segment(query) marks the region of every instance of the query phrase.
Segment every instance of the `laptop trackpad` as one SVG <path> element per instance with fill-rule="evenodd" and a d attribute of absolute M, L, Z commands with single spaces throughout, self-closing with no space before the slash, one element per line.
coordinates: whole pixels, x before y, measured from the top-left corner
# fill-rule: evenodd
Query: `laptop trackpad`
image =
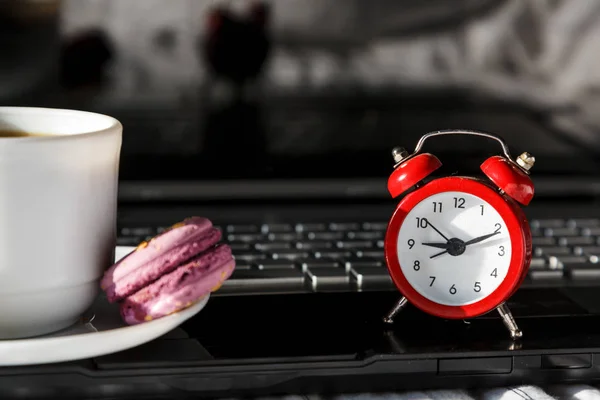
<path fill-rule="evenodd" d="M 568 301 L 575 304 L 593 314 L 600 314 L 600 292 L 597 287 L 573 287 L 569 288 L 565 288 L 560 290 L 560 295 Z"/>
<path fill-rule="evenodd" d="M 524 288 L 516 292 L 508 302 L 509 307 L 515 317 L 546 317 L 580 315 L 586 315 L 592 313 L 600 313 L 600 299 L 596 288 L 596 295 L 593 288 L 575 288 L 571 290 L 564 288 L 530 289 Z M 595 303 L 595 309 L 591 308 Z"/>

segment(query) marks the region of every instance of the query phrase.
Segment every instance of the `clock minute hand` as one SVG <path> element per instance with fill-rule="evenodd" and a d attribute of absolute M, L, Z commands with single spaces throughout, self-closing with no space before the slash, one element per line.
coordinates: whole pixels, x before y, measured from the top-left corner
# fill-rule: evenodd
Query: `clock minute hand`
<path fill-rule="evenodd" d="M 450 247 L 450 243 L 448 242 L 446 243 L 421 243 L 422 245 L 427 246 L 443 249 L 447 249 Z"/>
<path fill-rule="evenodd" d="M 465 241 L 465 246 L 466 246 L 480 242 L 485 240 L 500 233 L 501 232 L 493 232 L 495 233 L 488 234 L 478 237 L 477 237 L 466 242 Z"/>
<path fill-rule="evenodd" d="M 449 241 L 449 239 L 440 231 L 434 226 L 432 225 L 428 219 L 425 219 L 427 225 L 433 229 L 447 241 Z"/>

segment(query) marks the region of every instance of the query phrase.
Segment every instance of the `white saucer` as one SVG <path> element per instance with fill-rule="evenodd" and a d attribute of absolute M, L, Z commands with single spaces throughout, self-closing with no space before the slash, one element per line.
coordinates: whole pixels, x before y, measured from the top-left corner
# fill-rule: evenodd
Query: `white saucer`
<path fill-rule="evenodd" d="M 18 366 L 71 361 L 104 355 L 128 349 L 146 343 L 167 333 L 202 310 L 209 300 L 209 295 L 197 303 L 177 313 L 148 322 L 131 326 L 126 325 L 122 320 L 119 313 L 118 305 L 110 304 L 104 295 L 100 295 L 92 306 L 78 322 L 70 327 L 61 331 L 46 335 L 33 338 L 12 340 L 0 340 L 0 366 Z M 117 261 L 131 249 L 127 248 L 117 248 Z"/>

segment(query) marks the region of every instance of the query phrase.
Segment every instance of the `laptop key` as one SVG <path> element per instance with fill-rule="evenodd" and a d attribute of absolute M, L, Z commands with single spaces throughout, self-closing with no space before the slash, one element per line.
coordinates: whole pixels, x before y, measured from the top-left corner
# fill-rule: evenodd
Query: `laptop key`
<path fill-rule="evenodd" d="M 265 238 L 265 236 L 261 234 L 229 234 L 226 239 L 230 242 L 252 242 L 263 241 Z"/>
<path fill-rule="evenodd" d="M 547 262 L 545 258 L 541 258 L 535 257 L 531 259 L 530 267 L 528 268 L 533 269 L 546 269 L 547 267 Z"/>
<path fill-rule="evenodd" d="M 360 250 L 362 251 L 357 251 L 357 256 L 360 257 L 370 258 L 383 260 L 385 256 L 383 250 Z"/>
<path fill-rule="evenodd" d="M 368 232 L 365 231 L 361 232 L 348 232 L 347 234 L 347 238 L 353 240 L 374 240 L 381 239 L 384 237 L 384 233 L 380 231 L 376 231 Z"/>
<path fill-rule="evenodd" d="M 255 269 L 247 270 L 234 270 L 230 278 L 224 282 L 219 292 L 228 293 L 242 292 L 243 293 L 255 292 L 259 293 L 265 291 L 303 291 L 305 288 L 305 278 L 303 273 L 298 269 L 279 269 L 275 270 L 271 269 L 259 270 Z"/>
<path fill-rule="evenodd" d="M 555 265 L 563 266 L 569 264 L 579 264 L 588 262 L 588 257 L 577 255 L 567 255 L 563 256 L 554 256 L 549 258 L 549 262 L 551 269 Z"/>
<path fill-rule="evenodd" d="M 535 281 L 554 280 L 558 280 L 563 279 L 563 270 L 530 270 L 528 274 L 531 280 Z"/>
<path fill-rule="evenodd" d="M 311 269 L 334 268 L 338 269 L 343 265 L 339 261 L 319 259 L 320 260 L 310 260 L 300 263 L 301 270 L 305 272 Z"/>
<path fill-rule="evenodd" d="M 373 247 L 373 242 L 369 241 L 338 241 L 336 244 L 337 247 L 343 249 L 360 249 L 369 248 Z"/>
<path fill-rule="evenodd" d="M 593 237 L 585 236 L 577 236 L 573 237 L 562 237 L 558 239 L 558 244 L 561 246 L 572 246 L 587 245 L 591 245 L 595 244 L 595 240 Z"/>
<path fill-rule="evenodd" d="M 569 219 L 566 224 L 568 226 L 578 227 L 581 228 L 600 227 L 600 220 L 591 218 L 589 219 Z"/>
<path fill-rule="evenodd" d="M 344 290 L 350 290 L 350 277 L 343 268 L 323 268 L 318 268 L 308 269 L 306 272 L 307 278 L 307 282 L 313 291 Z"/>
<path fill-rule="evenodd" d="M 326 249 L 331 248 L 333 247 L 333 243 L 324 241 L 307 241 L 303 242 L 297 242 L 296 244 L 296 248 L 301 249 Z"/>
<path fill-rule="evenodd" d="M 247 243 L 228 243 L 229 246 L 233 252 L 240 251 L 247 251 L 252 249 L 251 244 Z"/>
<path fill-rule="evenodd" d="M 380 269 L 384 267 L 384 263 L 382 261 L 371 259 L 363 258 L 361 259 L 355 259 L 349 260 L 345 262 L 345 266 L 348 271 L 354 268 L 376 268 Z M 387 271 L 387 269 L 384 270 Z"/>
<path fill-rule="evenodd" d="M 295 229 L 298 232 L 307 232 L 324 231 L 327 229 L 327 225 L 323 223 L 298 223 L 300 224 L 296 224 Z"/>
<path fill-rule="evenodd" d="M 369 267 L 353 267 L 350 271 L 350 275 L 358 290 L 375 290 L 379 289 L 381 290 L 390 289 L 394 287 L 393 283 L 389 274 L 386 269 L 376 269 Z"/>
<path fill-rule="evenodd" d="M 317 258 L 342 259 L 352 257 L 352 253 L 348 251 L 339 251 L 331 250 L 333 251 L 325 250 L 314 251 L 314 257 Z"/>
<path fill-rule="evenodd" d="M 585 236 L 600 236 L 600 227 L 590 227 L 588 228 L 584 228 L 581 230 L 581 234 Z"/>
<path fill-rule="evenodd" d="M 309 257 L 309 253 L 300 251 L 301 252 L 291 251 L 277 251 L 279 252 L 274 252 L 272 255 L 273 259 L 278 259 L 295 260 L 299 259 L 308 258 Z"/>
<path fill-rule="evenodd" d="M 551 247 L 539 246 L 534 248 L 534 254 L 538 256 L 545 255 L 551 256 L 554 255 L 566 255 L 571 253 L 571 249 L 567 247 Z"/>
<path fill-rule="evenodd" d="M 561 219 L 535 219 L 530 222 L 531 227 L 534 228 L 557 228 L 564 227 L 566 222 L 565 220 Z"/>
<path fill-rule="evenodd" d="M 295 264 L 291 261 L 285 260 L 281 260 L 265 259 L 267 260 L 262 260 L 257 263 L 258 269 L 262 270 L 269 269 L 275 269 L 273 270 L 282 269 L 295 269 Z"/>
<path fill-rule="evenodd" d="M 582 247 L 577 247 L 574 249 L 574 253 L 577 254 L 581 254 L 589 256 L 600 256 L 600 246 L 580 246 Z"/>
<path fill-rule="evenodd" d="M 297 233 L 269 233 L 267 237 L 269 239 L 267 240 L 276 241 L 285 241 L 289 242 L 301 239 L 301 235 Z"/>
<path fill-rule="evenodd" d="M 245 224 L 247 225 L 227 225 L 226 228 L 226 232 L 229 233 L 255 233 L 260 231 L 259 226 L 255 225 Z"/>
<path fill-rule="evenodd" d="M 329 226 L 329 230 L 336 231 L 348 231 L 359 230 L 360 228 L 360 224 L 358 223 L 330 223 Z"/>
<path fill-rule="evenodd" d="M 363 228 L 364 230 L 373 231 L 384 231 L 387 229 L 388 223 L 386 222 L 366 222 L 364 223 L 363 224 Z"/>
<path fill-rule="evenodd" d="M 293 229 L 292 225 L 288 224 L 263 224 L 261 227 L 261 232 L 266 233 L 276 233 L 291 232 L 294 230 Z"/>
<path fill-rule="evenodd" d="M 579 233 L 579 229 L 571 227 L 565 227 L 563 228 L 548 228 L 544 230 L 544 235 L 547 236 L 552 236 L 556 237 L 561 236 L 577 236 L 581 233 Z"/>
<path fill-rule="evenodd" d="M 564 268 L 566 272 L 571 279 L 575 280 L 596 279 L 600 279 L 600 264 L 592 263 L 583 263 L 579 264 L 565 264 Z"/>
<path fill-rule="evenodd" d="M 261 253 L 251 253 L 241 252 L 237 252 L 233 254 L 236 261 L 238 260 L 246 262 L 250 262 L 262 260 L 266 258 L 266 255 Z"/>
<path fill-rule="evenodd" d="M 236 260 L 235 265 L 235 269 L 238 270 L 247 269 L 251 269 L 253 268 L 252 263 L 248 263 L 250 262 Z"/>
<path fill-rule="evenodd" d="M 291 243 L 287 242 L 265 242 L 261 243 L 257 243 L 254 245 L 257 250 L 263 251 L 284 250 L 291 249 L 292 247 Z"/>
<path fill-rule="evenodd" d="M 306 237 L 310 240 L 322 240 L 331 241 L 343 239 L 344 234 L 342 233 L 344 232 L 309 232 Z"/>
<path fill-rule="evenodd" d="M 556 245 L 556 239 L 552 237 L 532 237 L 532 245 L 535 246 L 551 246 Z"/>

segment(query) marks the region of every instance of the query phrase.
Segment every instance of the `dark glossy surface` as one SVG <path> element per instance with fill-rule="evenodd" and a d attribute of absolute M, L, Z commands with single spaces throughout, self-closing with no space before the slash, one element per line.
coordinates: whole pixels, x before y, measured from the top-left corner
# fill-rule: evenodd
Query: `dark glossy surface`
<path fill-rule="evenodd" d="M 600 351 L 600 315 L 591 313 L 558 289 L 520 290 L 509 303 L 525 335 L 521 342 L 512 342 L 498 317 L 493 313 L 466 323 L 462 321 L 449 322 L 428 317 L 410 307 L 401 314 L 393 330 L 384 329 L 379 321 L 381 316 L 397 298 L 397 293 L 308 294 L 302 295 L 239 297 L 213 297 L 203 311 L 179 328 L 164 337 L 133 349 L 92 359 L 52 365 L 0 369 L 0 393 L 21 398 L 104 396 L 117 399 L 143 395 L 155 398 L 185 398 L 191 394 L 211 397 L 325 393 L 381 392 L 424 388 L 493 387 L 517 384 L 539 384 L 568 380 L 590 382 L 599 377 L 600 367 L 597 355 Z M 576 293 L 581 304 L 590 299 L 597 305 L 596 288 L 580 289 Z"/>
<path fill-rule="evenodd" d="M 460 353 L 505 353 L 514 347 L 503 324 L 495 312 L 467 322 L 442 320 L 425 315 L 412 307 L 408 307 L 397 319 L 391 331 L 379 321 L 399 296 L 394 292 L 379 293 L 354 293 L 289 295 L 284 298 L 267 295 L 243 298 L 228 297 L 214 298 L 203 312 L 184 324 L 183 328 L 191 337 L 195 337 L 216 361 L 243 360 L 254 363 L 261 359 L 283 359 L 299 362 L 307 359 L 339 357 L 346 359 L 358 359 L 377 354 L 392 354 L 423 358 L 438 354 L 451 353 L 455 356 Z M 587 347 L 600 347 L 600 316 L 589 312 L 558 289 L 520 290 L 508 304 L 524 333 L 519 352 Z"/>
<path fill-rule="evenodd" d="M 258 179 L 382 177 L 384 184 L 392 169 L 391 148 L 403 145 L 410 153 L 421 136 L 430 131 L 451 128 L 477 129 L 503 135 L 515 156 L 526 150 L 536 156 L 535 177 L 550 173 L 563 175 L 576 172 L 597 175 L 598 160 L 584 149 L 573 147 L 558 133 L 548 128 L 539 116 L 523 108 L 512 105 L 490 106 L 465 99 L 456 101 L 446 93 L 400 92 L 387 96 L 307 96 L 295 95 L 263 99 L 256 103 L 242 103 L 213 108 L 205 103 L 188 105 L 185 109 L 129 105 L 108 107 L 83 104 L 65 104 L 64 107 L 82 108 L 115 116 L 124 124 L 124 134 L 121 173 L 122 180 L 212 180 L 250 178 Z M 450 137 L 428 142 L 423 150 L 439 157 L 445 168 L 439 173 L 478 173 L 478 166 L 489 156 L 499 154 L 495 143 L 463 137 Z"/>

